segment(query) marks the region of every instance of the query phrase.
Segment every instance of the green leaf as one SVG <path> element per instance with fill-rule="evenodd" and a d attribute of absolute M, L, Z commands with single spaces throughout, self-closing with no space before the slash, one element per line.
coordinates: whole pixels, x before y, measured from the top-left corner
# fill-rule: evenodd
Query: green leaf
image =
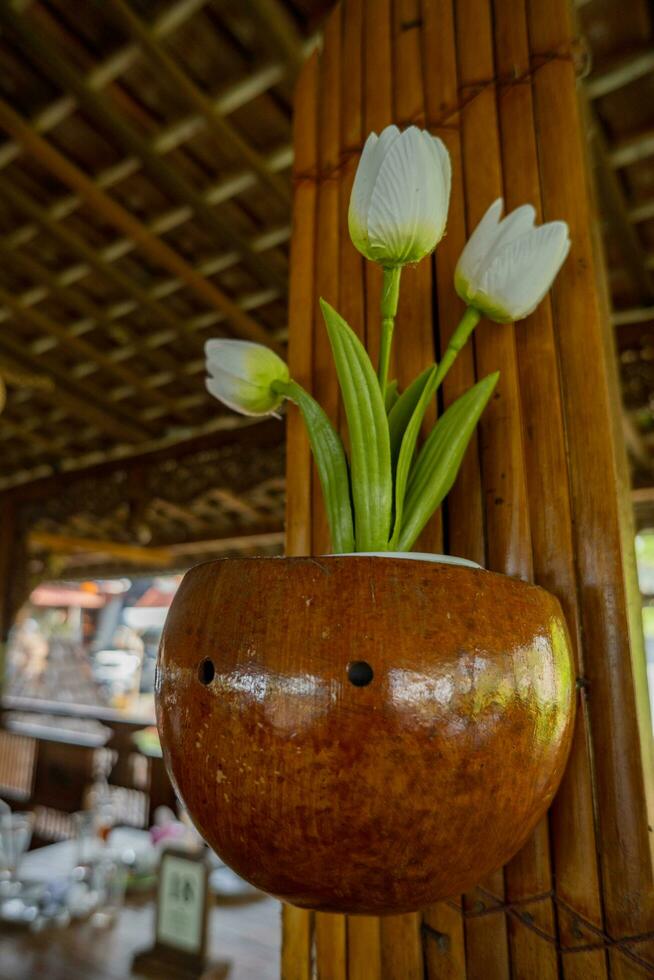
<path fill-rule="evenodd" d="M 389 414 L 388 421 L 390 439 L 392 466 L 395 468 L 405 430 L 419 401 L 432 370 L 431 366 L 424 370 L 399 397 Z"/>
<path fill-rule="evenodd" d="M 349 477 L 347 461 L 341 438 L 320 405 L 297 383 L 291 380 L 287 382 L 275 381 L 271 386 L 276 392 L 283 394 L 298 406 L 302 414 L 307 430 L 312 451 L 317 467 L 323 493 L 334 554 L 354 552 L 354 539 Z"/>
<path fill-rule="evenodd" d="M 390 529 L 393 493 L 388 422 L 377 378 L 365 349 L 349 326 L 331 306 L 321 298 L 320 302 L 330 341 L 348 423 L 350 450 L 352 493 L 355 517 L 355 538 L 357 551 L 386 551 Z"/>
<path fill-rule="evenodd" d="M 395 474 L 395 521 L 393 537 L 390 543 L 391 551 L 395 548 L 402 524 L 403 509 L 406 487 L 420 429 L 428 405 L 433 393 L 433 381 L 438 368 L 434 364 L 428 373 L 419 399 L 416 404 L 403 436 Z"/>
<path fill-rule="evenodd" d="M 401 527 L 395 545 L 396 550 L 405 551 L 411 548 L 425 525 L 452 487 L 471 436 L 499 378 L 499 371 L 486 377 L 454 402 L 440 418 L 421 449 L 410 477 Z"/>
<path fill-rule="evenodd" d="M 385 408 L 387 415 L 388 415 L 397 401 L 399 396 L 398 389 L 398 384 L 397 380 L 390 381 L 386 387 L 385 398 Z"/>

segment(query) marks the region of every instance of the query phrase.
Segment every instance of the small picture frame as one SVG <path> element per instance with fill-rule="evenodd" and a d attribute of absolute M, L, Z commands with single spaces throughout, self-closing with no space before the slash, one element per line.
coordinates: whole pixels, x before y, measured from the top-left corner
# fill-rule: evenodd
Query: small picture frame
<path fill-rule="evenodd" d="M 172 973 L 181 978 L 200 976 L 206 968 L 207 928 L 209 899 L 208 868 L 204 851 L 191 852 L 178 848 L 167 848 L 161 855 L 156 903 L 154 946 L 138 954 L 134 960 L 134 965 L 145 972 L 159 964 L 166 969 L 166 976 Z"/>

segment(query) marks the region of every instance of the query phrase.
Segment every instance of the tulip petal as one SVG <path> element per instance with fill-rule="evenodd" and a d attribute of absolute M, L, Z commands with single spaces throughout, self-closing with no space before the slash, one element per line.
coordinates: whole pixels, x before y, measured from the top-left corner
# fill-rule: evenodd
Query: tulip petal
<path fill-rule="evenodd" d="M 416 261 L 434 248 L 446 219 L 442 213 L 444 196 L 442 167 L 434 168 L 434 156 L 423 139 L 421 131 L 413 126 L 406 130 L 390 147 L 380 168 L 370 201 L 368 216 L 368 235 L 371 257 L 382 263 L 401 264 L 410 261 Z"/>
<path fill-rule="evenodd" d="M 503 208 L 503 198 L 498 198 L 487 210 L 466 244 L 457 264 L 455 272 L 455 285 L 458 293 L 464 301 L 469 302 L 470 284 L 474 282 L 478 270 L 500 231 L 500 218 Z"/>
<path fill-rule="evenodd" d="M 210 394 L 229 408 L 243 415 L 254 417 L 266 416 L 274 413 L 283 400 L 282 396 L 272 397 L 270 391 L 244 381 L 224 372 L 218 372 L 218 374 L 205 379 L 206 388 Z"/>
<path fill-rule="evenodd" d="M 503 309 L 511 320 L 521 319 L 535 310 L 551 286 L 568 253 L 570 246 L 567 223 L 555 220 L 533 229 L 499 250 L 490 266 L 486 269 L 480 285 L 484 293 Z"/>
<path fill-rule="evenodd" d="M 490 266 L 501 249 L 510 244 L 533 229 L 536 215 L 533 205 L 527 204 L 518 207 L 504 218 L 499 224 L 494 241 L 477 269 L 476 277 L 482 277 L 486 269 Z"/>
<path fill-rule="evenodd" d="M 449 153 L 444 143 L 440 138 L 432 136 L 425 130 L 422 135 L 428 156 L 433 162 L 430 166 L 430 171 L 432 166 L 435 174 L 440 172 L 440 180 L 433 178 L 433 185 L 434 195 L 438 194 L 438 199 L 434 201 L 434 221 L 438 228 L 437 243 L 442 237 L 445 231 L 449 206 L 451 187 L 451 163 Z"/>
<path fill-rule="evenodd" d="M 359 250 L 366 254 L 368 246 L 368 214 L 370 202 L 379 171 L 389 148 L 400 135 L 399 127 L 389 124 L 378 137 L 376 133 L 371 132 L 366 141 L 357 169 L 350 199 L 348 218 L 349 230 L 352 241 Z"/>
<path fill-rule="evenodd" d="M 283 396 L 277 395 L 271 391 L 271 383 L 276 380 L 289 380 L 289 370 L 285 362 L 266 346 L 247 341 L 215 339 L 204 344 L 209 376 L 205 381 L 208 392 L 233 410 L 249 416 L 261 416 L 274 413 L 283 400 Z"/>

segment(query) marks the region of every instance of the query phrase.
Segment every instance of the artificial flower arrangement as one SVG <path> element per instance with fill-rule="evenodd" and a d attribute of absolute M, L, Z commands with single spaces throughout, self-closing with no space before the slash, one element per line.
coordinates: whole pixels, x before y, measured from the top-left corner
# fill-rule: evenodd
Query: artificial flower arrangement
<path fill-rule="evenodd" d="M 376 373 L 357 335 L 327 302 L 320 300 L 347 416 L 349 451 L 319 404 L 290 375 L 287 365 L 265 346 L 218 339 L 207 343 L 209 391 L 233 409 L 252 416 L 274 414 L 287 398 L 303 413 L 323 489 L 334 555 L 311 558 L 227 558 L 197 565 L 186 574 L 167 617 L 159 654 L 155 699 L 164 757 L 180 796 L 205 840 L 242 878 L 291 904 L 326 911 L 374 915 L 410 912 L 467 891 L 518 852 L 550 804 L 565 768 L 574 726 L 575 692 L 572 653 L 558 599 L 535 585 L 485 570 L 464 559 L 407 553 L 452 485 L 469 440 L 499 377 L 495 372 L 469 389 L 442 414 L 420 447 L 418 441 L 427 406 L 483 314 L 500 323 L 523 318 L 540 303 L 570 248 L 564 221 L 534 227 L 534 209 L 525 204 L 501 220 L 502 201 L 493 203 L 467 243 L 456 268 L 455 287 L 466 308 L 439 363 L 430 365 L 402 392 L 387 378 L 402 266 L 425 259 L 445 233 L 452 172 L 443 142 L 412 126 L 402 134 L 394 125 L 367 139 L 353 186 L 349 215 L 350 237 L 365 257 L 383 266 L 380 357 Z"/>
<path fill-rule="evenodd" d="M 287 365 L 270 349 L 245 341 L 216 339 L 206 342 L 209 392 L 234 410 L 253 417 L 275 414 L 285 399 L 295 402 L 302 413 L 319 473 L 334 553 L 408 551 L 453 484 L 471 436 L 500 376 L 492 373 L 464 393 L 440 417 L 416 453 L 425 412 L 456 357 L 483 316 L 499 324 L 526 318 L 545 297 L 570 248 L 566 222 L 552 221 L 535 228 L 533 206 L 524 204 L 502 219 L 503 202 L 499 198 L 489 208 L 462 251 L 456 268 L 454 286 L 466 307 L 439 364 L 429 365 L 401 394 L 388 372 L 402 268 L 428 257 L 445 234 L 451 186 L 451 163 L 443 141 L 414 126 L 402 132 L 392 124 L 379 135 L 369 134 L 356 173 L 349 208 L 349 229 L 352 242 L 365 258 L 383 267 L 380 309 L 381 337 L 377 374 L 358 336 L 324 298 L 320 303 L 333 354 L 348 425 L 349 460 L 340 436 L 321 407 L 290 375 Z"/>

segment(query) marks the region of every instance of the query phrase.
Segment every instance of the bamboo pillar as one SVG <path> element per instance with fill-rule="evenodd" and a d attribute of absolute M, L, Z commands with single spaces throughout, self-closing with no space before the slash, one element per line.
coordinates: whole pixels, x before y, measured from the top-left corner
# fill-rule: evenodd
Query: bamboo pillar
<path fill-rule="evenodd" d="M 444 382 L 439 408 L 447 406 L 479 377 L 499 368 L 502 379 L 443 511 L 427 528 L 419 548 L 470 557 L 496 570 L 538 582 L 558 595 L 566 612 L 575 649 L 579 686 L 577 725 L 569 767 L 553 807 L 519 855 L 469 894 L 442 902 L 421 914 L 375 920 L 284 911 L 283 980 L 309 980 L 314 955 L 318 980 L 466 980 L 621 978 L 654 975 L 654 894 L 648 822 L 652 793 L 651 744 L 642 654 L 634 628 L 632 542 L 620 498 L 626 463 L 615 420 L 615 367 L 608 323 L 596 283 L 602 273 L 593 250 L 593 217 L 572 51 L 573 30 L 566 0 L 343 0 L 326 25 L 324 50 L 303 68 L 296 95 L 295 192 L 290 309 L 291 369 L 344 427 L 336 382 L 317 305 L 319 294 L 335 304 L 375 355 L 378 345 L 379 272 L 362 261 L 347 238 L 347 203 L 358 158 L 367 132 L 391 123 L 424 125 L 446 142 L 453 162 L 453 186 L 448 231 L 432 260 L 404 273 L 392 376 L 404 384 L 445 347 L 462 309 L 452 284 L 454 267 L 467 237 L 493 199 L 503 194 L 509 209 L 530 200 L 541 219 L 566 218 L 574 245 L 552 294 L 528 320 L 514 327 L 483 323 Z M 328 547 L 324 516 L 306 440 L 294 409 L 289 409 L 288 553 L 319 553 Z"/>

